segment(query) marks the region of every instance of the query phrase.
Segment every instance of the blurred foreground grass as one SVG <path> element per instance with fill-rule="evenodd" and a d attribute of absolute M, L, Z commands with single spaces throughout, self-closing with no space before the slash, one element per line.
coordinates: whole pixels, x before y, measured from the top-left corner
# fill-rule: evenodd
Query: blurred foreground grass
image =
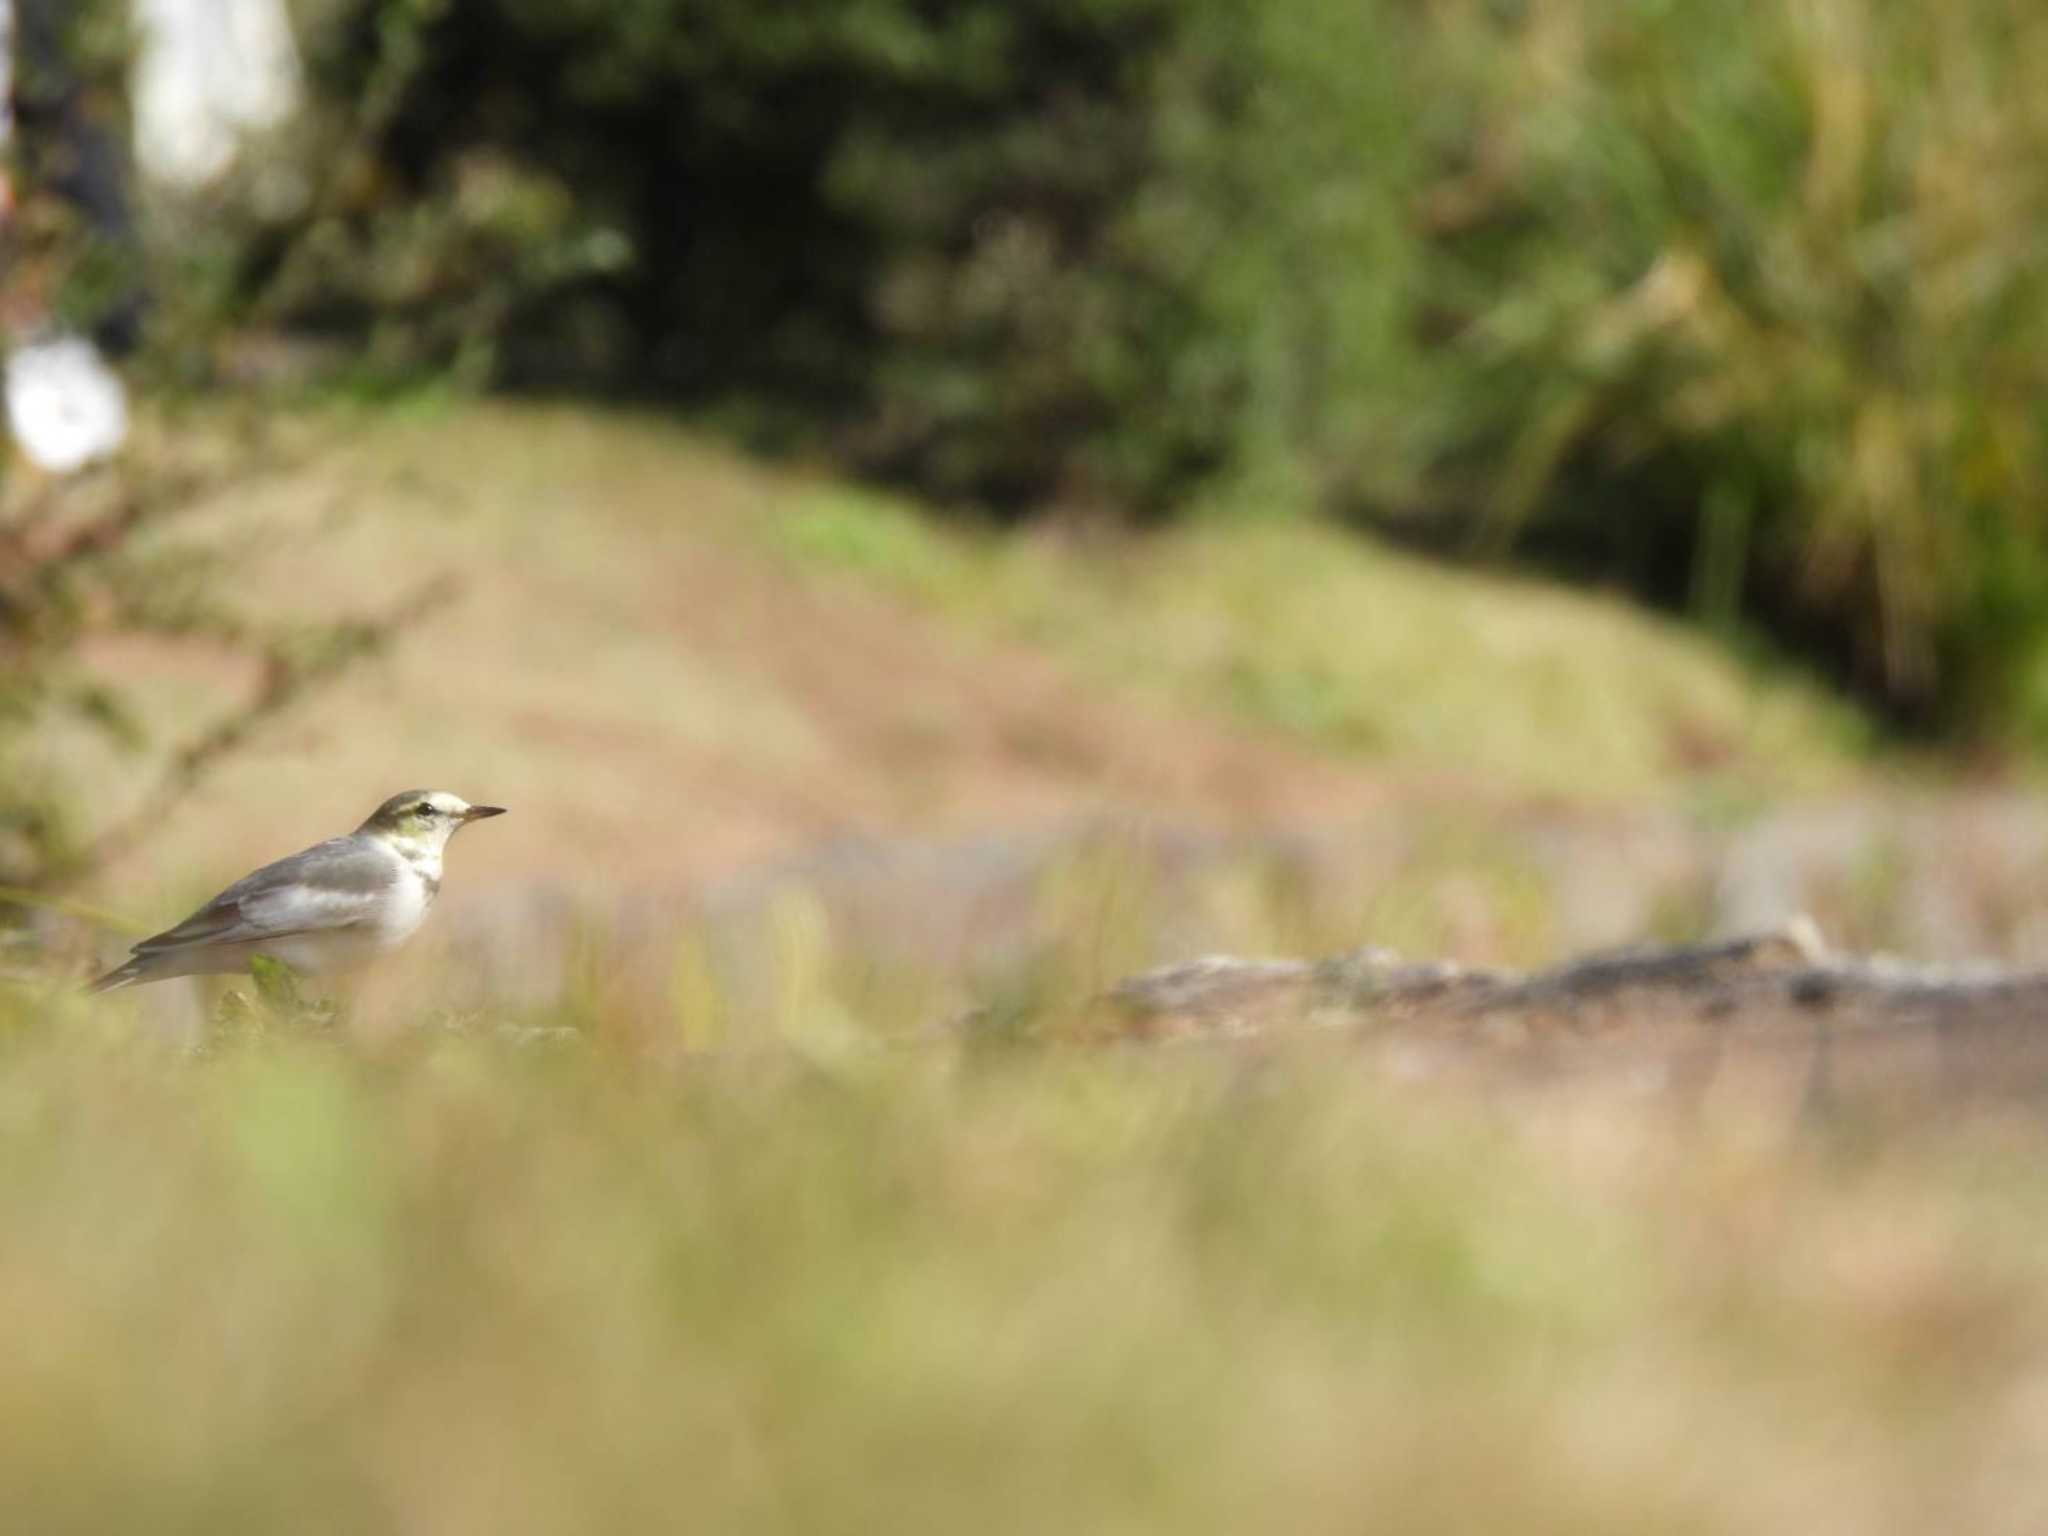
<path fill-rule="evenodd" d="M 1869 1136 L 1843 1125 L 1798 1131 L 1730 1105 L 1682 1123 L 1614 1097 L 1472 1098 L 1392 1085 L 1337 1046 L 1268 1053 L 1100 1047 L 687 1057 L 664 1068 L 583 1035 L 515 1045 L 486 1031 L 420 1027 L 372 1044 L 271 1036 L 184 1056 L 83 1007 L 10 1008 L 0 1047 L 0 1494 L 14 1530 L 570 1532 L 643 1529 L 838 1531 L 1808 1531 L 2036 1530 L 2045 1512 L 2026 1475 L 2048 1439 L 2048 1245 L 2037 1126 L 1986 1120 Z"/>

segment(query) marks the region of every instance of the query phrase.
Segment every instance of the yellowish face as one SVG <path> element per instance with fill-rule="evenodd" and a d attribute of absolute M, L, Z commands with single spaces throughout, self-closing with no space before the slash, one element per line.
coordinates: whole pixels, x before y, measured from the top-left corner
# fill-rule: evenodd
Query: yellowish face
<path fill-rule="evenodd" d="M 365 824 L 364 830 L 375 831 L 397 841 L 432 846 L 440 846 L 459 828 L 471 821 L 502 814 L 501 807 L 474 805 L 451 793 L 442 791 L 408 791 L 385 801 Z"/>

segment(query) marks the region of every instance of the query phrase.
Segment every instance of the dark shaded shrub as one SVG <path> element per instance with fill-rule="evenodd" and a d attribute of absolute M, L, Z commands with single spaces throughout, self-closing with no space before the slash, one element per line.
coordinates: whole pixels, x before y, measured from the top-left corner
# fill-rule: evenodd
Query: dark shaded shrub
<path fill-rule="evenodd" d="M 1224 461 L 1247 382 L 1198 270 L 1217 234 L 1171 206 L 1174 112 L 1229 113 L 1254 88 L 1240 49 L 1195 33 L 1246 28 L 1169 0 L 1042 0 L 933 6 L 898 0 L 760 7 L 723 0 L 460 0 L 345 7 L 312 35 L 324 99 L 355 106 L 330 132 L 349 147 L 278 291 L 282 309 L 304 320 L 369 325 L 393 364 L 471 355 L 488 377 L 518 386 L 614 388 L 733 408 L 746 425 L 770 435 L 823 429 L 842 454 L 940 493 L 1018 508 L 1060 493 L 1157 506 Z"/>

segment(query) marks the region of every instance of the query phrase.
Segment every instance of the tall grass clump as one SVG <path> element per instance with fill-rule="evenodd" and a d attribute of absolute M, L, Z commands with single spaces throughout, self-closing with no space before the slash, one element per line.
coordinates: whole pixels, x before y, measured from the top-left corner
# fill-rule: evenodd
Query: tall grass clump
<path fill-rule="evenodd" d="M 1817 655 L 1908 720 L 1976 731 L 2003 722 L 2048 728 L 2048 680 L 2040 650 L 2048 622 L 2048 418 L 2048 118 L 2035 85 L 2048 67 L 2048 12 L 2009 0 L 1918 7 L 1849 0 L 1604 5 L 1552 0 L 1505 28 L 1475 26 L 1456 44 L 1474 113 L 1457 169 L 1424 204 L 1427 236 L 1442 256 L 1434 302 L 1456 322 L 1449 344 L 1452 429 L 1438 445 L 1435 489 L 1501 540 L 1630 579 L 1721 624 L 1760 621 Z"/>

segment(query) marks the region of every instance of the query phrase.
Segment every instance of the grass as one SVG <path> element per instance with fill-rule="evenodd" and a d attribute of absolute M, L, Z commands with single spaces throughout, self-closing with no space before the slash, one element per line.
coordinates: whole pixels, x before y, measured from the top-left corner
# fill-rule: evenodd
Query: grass
<path fill-rule="evenodd" d="M 767 527 L 778 545 L 797 561 L 888 589 L 986 633 L 1052 650 L 1099 684 L 1137 685 L 1181 710 L 1209 713 L 1402 773 L 1476 771 L 1507 791 L 1622 800 L 1682 782 L 1769 785 L 1777 794 L 1838 783 L 1870 744 L 1867 724 L 1850 708 L 1788 673 L 1736 661 L 1713 640 L 1613 599 L 1521 578 L 1447 567 L 1315 520 L 1222 514 L 1152 536 L 1061 541 L 950 528 L 918 507 L 877 493 L 833 486 L 803 489 Z"/>
<path fill-rule="evenodd" d="M 417 1030 L 378 1047 L 283 1034 L 181 1056 L 94 1015 L 65 1008 L 10 1020 L 0 1075 L 0 1479 L 21 1529 L 565 1531 L 1307 1530 L 1740 1531 L 2029 1527 L 2029 1505 L 1997 1471 L 2037 1452 L 2044 1244 L 2036 1130 L 1987 1123 L 1896 1138 L 1797 1137 L 1734 1113 L 1682 1126 L 1612 1104 L 1459 1100 L 1390 1087 L 1344 1056 L 1087 1049 L 692 1058 L 662 1070 L 589 1039 L 517 1047 L 482 1031 Z"/>

